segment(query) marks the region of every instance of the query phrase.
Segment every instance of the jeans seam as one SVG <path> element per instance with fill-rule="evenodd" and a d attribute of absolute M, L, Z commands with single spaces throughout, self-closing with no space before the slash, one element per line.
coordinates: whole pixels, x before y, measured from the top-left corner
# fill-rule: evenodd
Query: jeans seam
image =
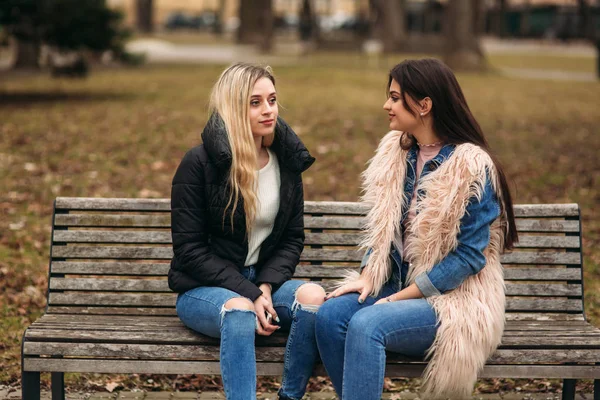
<path fill-rule="evenodd" d="M 293 312 L 292 317 L 292 322 L 290 327 L 290 331 L 288 335 L 288 339 L 286 345 L 286 349 L 284 357 L 284 369 L 283 373 L 282 378 L 281 392 L 283 393 L 286 387 L 286 379 L 288 371 L 290 354 L 289 348 L 292 346 L 288 345 L 293 338 L 296 330 L 296 324 L 295 315 Z"/>
<path fill-rule="evenodd" d="M 225 393 L 225 397 L 228 398 L 230 397 L 227 389 L 229 386 L 224 373 L 223 375 L 223 371 L 221 371 L 221 375 L 223 383 L 223 388 Z M 222 336 L 220 342 L 220 351 L 219 364 L 221 369 L 222 367 L 222 358 L 223 360 L 222 354 L 222 350 L 225 346 L 224 347 L 224 343 L 226 340 L 226 336 Z M 220 327 L 222 330 L 222 322 L 224 318 L 221 318 L 221 327 Z"/>

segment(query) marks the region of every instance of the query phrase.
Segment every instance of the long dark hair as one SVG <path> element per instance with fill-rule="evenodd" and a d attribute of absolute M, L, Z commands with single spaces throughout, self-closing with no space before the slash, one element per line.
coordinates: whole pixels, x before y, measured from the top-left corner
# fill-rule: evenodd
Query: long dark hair
<path fill-rule="evenodd" d="M 514 215 L 512 198 L 505 174 L 500 162 L 491 150 L 480 126 L 470 111 L 461 88 L 452 70 L 442 62 L 436 59 L 422 59 L 418 60 L 406 60 L 396 66 L 390 71 L 387 89 L 389 90 L 393 79 L 399 84 L 404 107 L 407 111 L 416 116 L 416 111 L 412 109 L 406 100 L 407 96 L 417 103 L 428 96 L 432 102 L 431 114 L 433 119 L 433 128 L 437 136 L 445 142 L 457 145 L 465 143 L 471 143 L 477 145 L 489 154 L 495 166 L 501 188 L 503 210 L 506 214 L 508 225 L 504 237 L 504 245 L 505 249 L 511 249 L 518 238 Z M 401 145 L 405 150 L 413 146 L 417 140 L 409 133 L 405 133 L 402 138 Z"/>

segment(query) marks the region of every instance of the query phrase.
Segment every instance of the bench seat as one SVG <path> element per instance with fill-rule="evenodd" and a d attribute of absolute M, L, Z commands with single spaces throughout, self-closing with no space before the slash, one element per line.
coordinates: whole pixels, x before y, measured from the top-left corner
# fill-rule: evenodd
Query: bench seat
<path fill-rule="evenodd" d="M 169 199 L 114 199 L 58 198 L 55 203 L 48 287 L 48 305 L 45 313 L 26 330 L 22 341 L 23 399 L 39 399 L 39 372 L 52 372 L 53 400 L 64 399 L 64 372 L 174 374 L 219 374 L 219 341 L 187 329 L 178 319 L 174 308 L 176 295 L 168 289 L 166 276 L 172 256 Z M 491 378 L 564 378 L 563 398 L 574 398 L 576 379 L 595 379 L 595 399 L 600 399 L 600 330 L 588 322 L 584 314 L 580 214 L 577 204 L 515 205 L 520 241 L 513 252 L 502 255 L 505 274 L 507 301 L 506 327 L 501 346 L 488 361 L 480 376 Z M 318 282 L 328 288 L 348 269 L 357 269 L 363 254 L 357 249 L 366 209 L 358 203 L 342 202 L 305 202 L 306 246 L 294 278 Z M 257 371 L 261 375 L 281 375 L 286 337 L 285 332 L 278 332 L 269 337 L 256 336 Z M 419 377 L 426 365 L 423 361 L 388 353 L 386 375 L 392 377 Z M 327 375 L 322 365 L 318 365 L 314 375 Z"/>

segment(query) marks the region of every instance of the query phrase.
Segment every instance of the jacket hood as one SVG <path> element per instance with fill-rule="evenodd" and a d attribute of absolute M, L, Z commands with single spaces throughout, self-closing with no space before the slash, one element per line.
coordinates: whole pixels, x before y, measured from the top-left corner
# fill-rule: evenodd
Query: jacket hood
<path fill-rule="evenodd" d="M 273 143 L 270 148 L 274 151 L 280 164 L 295 173 L 301 173 L 308 169 L 314 162 L 315 158 L 311 156 L 308 150 L 292 129 L 282 118 L 278 117 L 275 131 L 275 135 Z M 209 156 L 217 167 L 222 170 L 230 169 L 232 161 L 232 152 L 226 132 L 224 122 L 218 114 L 214 113 L 210 118 L 201 134 L 204 146 Z"/>

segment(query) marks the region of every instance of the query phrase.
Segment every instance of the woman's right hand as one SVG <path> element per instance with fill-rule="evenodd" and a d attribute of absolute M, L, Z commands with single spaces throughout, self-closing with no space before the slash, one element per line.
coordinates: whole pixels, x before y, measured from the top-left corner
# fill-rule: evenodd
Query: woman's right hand
<path fill-rule="evenodd" d="M 347 293 L 357 292 L 360 293 L 358 301 L 361 305 L 372 291 L 373 287 L 372 283 L 368 280 L 361 277 L 357 280 L 352 282 L 347 283 L 330 293 L 326 296 L 325 300 L 336 297 L 340 296 Z"/>

